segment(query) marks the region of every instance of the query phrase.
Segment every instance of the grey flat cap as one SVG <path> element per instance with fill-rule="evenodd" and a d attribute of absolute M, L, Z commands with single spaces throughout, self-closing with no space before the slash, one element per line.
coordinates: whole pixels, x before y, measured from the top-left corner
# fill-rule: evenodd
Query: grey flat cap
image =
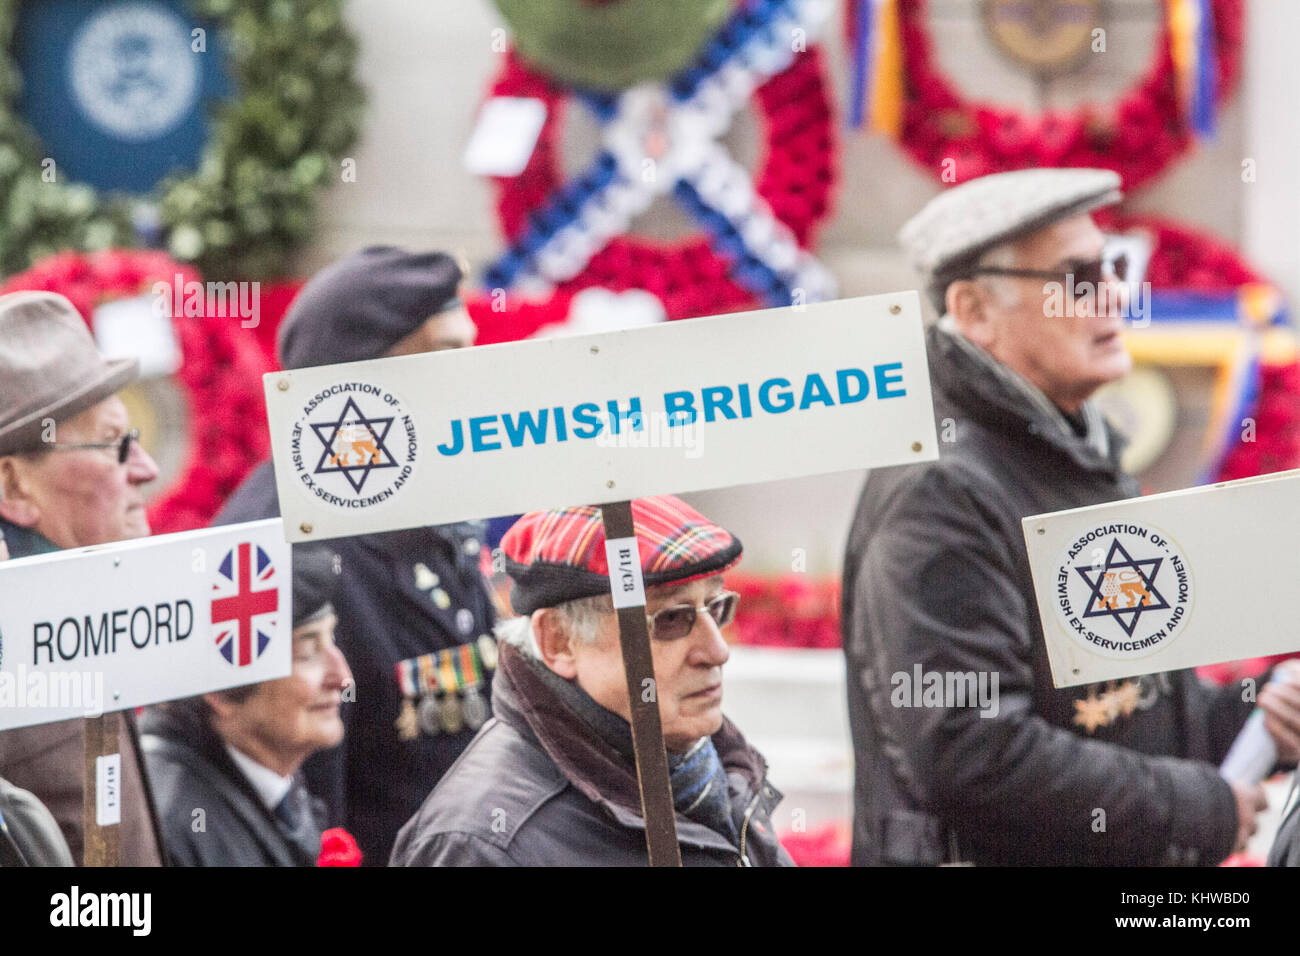
<path fill-rule="evenodd" d="M 1117 202 L 1122 198 L 1120 177 L 1114 171 L 1085 168 L 1021 170 L 984 176 L 951 188 L 932 199 L 899 231 L 899 239 L 913 267 L 919 272 L 936 307 L 943 312 L 943 297 L 948 284 L 961 276 L 985 252 L 1001 244 L 1025 236 L 1058 221 Z"/>
<path fill-rule="evenodd" d="M 45 418 L 60 422 L 114 394 L 139 376 L 137 359 L 104 360 L 85 322 L 69 300 L 53 292 L 27 291 L 0 296 L 0 456 L 39 448 Z"/>

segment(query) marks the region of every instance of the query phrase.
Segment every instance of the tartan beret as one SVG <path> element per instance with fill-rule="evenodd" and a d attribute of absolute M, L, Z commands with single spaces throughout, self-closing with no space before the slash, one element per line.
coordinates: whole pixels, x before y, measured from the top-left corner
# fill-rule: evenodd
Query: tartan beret
<path fill-rule="evenodd" d="M 506 570 L 514 580 L 510 601 L 516 614 L 527 615 L 540 608 L 551 607 L 571 600 L 611 593 L 601 508 L 594 505 L 527 513 L 515 522 L 500 542 L 506 559 Z M 658 496 L 632 500 L 631 508 L 645 587 L 682 583 L 727 571 L 741 559 L 742 542 L 674 496 Z"/>
<path fill-rule="evenodd" d="M 951 188 L 934 197 L 900 229 L 899 239 L 913 268 L 922 276 L 932 302 L 941 313 L 947 285 L 963 276 L 984 253 L 1004 243 L 1026 236 L 1061 220 L 1118 202 L 1122 198 L 1120 176 L 1111 170 L 1085 168 L 1035 168 L 982 176 Z"/>

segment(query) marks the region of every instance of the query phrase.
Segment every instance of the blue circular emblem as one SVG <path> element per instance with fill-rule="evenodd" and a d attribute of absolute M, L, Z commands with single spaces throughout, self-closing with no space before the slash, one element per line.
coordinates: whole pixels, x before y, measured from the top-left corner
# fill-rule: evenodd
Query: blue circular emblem
<path fill-rule="evenodd" d="M 419 447 L 415 424 L 407 403 L 390 390 L 370 382 L 346 381 L 323 388 L 304 405 L 291 433 L 291 462 L 303 492 L 337 509 L 365 509 L 391 501 L 412 476 L 417 465 Z"/>
<path fill-rule="evenodd" d="M 142 142 L 156 139 L 175 129 L 195 107 L 200 87 L 199 60 L 191 50 L 188 26 L 170 9 L 142 0 L 109 7 L 90 16 L 74 34 L 66 61 L 73 102 L 88 121 L 106 133 L 126 142 Z"/>
<path fill-rule="evenodd" d="M 210 107 L 232 92 L 220 30 L 191 14 L 187 0 L 43 0 L 21 4 L 14 39 L 14 54 L 24 84 L 14 105 L 39 138 L 45 155 L 57 164 L 54 181 L 84 183 L 97 189 L 146 194 L 165 177 L 197 168 L 208 135 Z"/>

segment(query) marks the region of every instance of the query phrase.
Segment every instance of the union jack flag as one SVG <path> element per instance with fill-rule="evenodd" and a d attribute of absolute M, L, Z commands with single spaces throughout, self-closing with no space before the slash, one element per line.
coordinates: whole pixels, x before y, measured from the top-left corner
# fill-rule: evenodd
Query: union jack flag
<path fill-rule="evenodd" d="M 248 666 L 261 656 L 272 638 L 260 628 L 274 626 L 274 618 L 267 618 L 278 611 L 278 584 L 275 580 L 276 568 L 264 550 L 249 543 L 241 543 L 226 553 L 219 567 L 220 580 L 212 586 L 215 594 L 211 606 L 211 619 L 216 631 L 215 644 L 227 662 L 238 667 Z"/>

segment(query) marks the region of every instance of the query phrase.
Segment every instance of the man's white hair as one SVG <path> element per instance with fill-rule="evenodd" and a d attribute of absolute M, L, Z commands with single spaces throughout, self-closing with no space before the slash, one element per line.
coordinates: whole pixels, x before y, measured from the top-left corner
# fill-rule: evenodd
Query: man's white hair
<path fill-rule="evenodd" d="M 977 280 L 1003 308 L 1010 308 L 1018 305 L 1024 290 L 1008 277 L 993 275 L 977 275 Z M 977 261 L 977 267 L 1008 268 L 1016 268 L 1019 264 L 1018 250 L 1014 243 L 1009 242 L 993 247 L 981 255 Z"/>
<path fill-rule="evenodd" d="M 612 599 L 608 593 L 569 601 L 555 606 L 553 610 L 559 614 L 566 632 L 579 641 L 589 644 L 594 643 L 597 637 L 601 615 L 613 612 Z M 537 660 L 541 658 L 532 624 L 531 616 L 525 615 L 499 621 L 493 630 L 499 640 L 512 644 L 526 656 Z"/>

